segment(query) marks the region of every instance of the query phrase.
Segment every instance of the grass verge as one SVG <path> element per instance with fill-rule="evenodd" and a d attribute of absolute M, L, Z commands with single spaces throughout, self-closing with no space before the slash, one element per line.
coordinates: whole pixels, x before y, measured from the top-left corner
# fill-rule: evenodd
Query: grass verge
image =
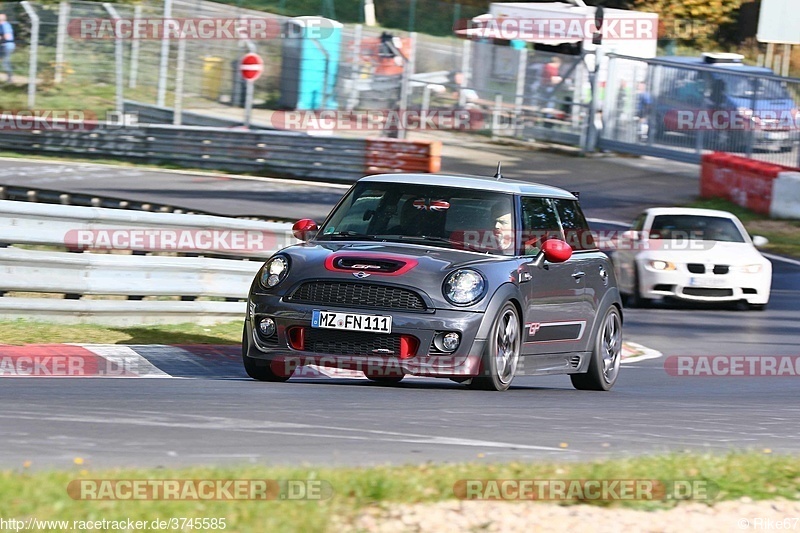
<path fill-rule="evenodd" d="M 31 464 L 0 474 L 0 517 L 21 519 L 34 517 L 40 520 L 150 520 L 176 518 L 225 518 L 227 531 L 334 531 L 347 529 L 357 515 L 369 508 L 387 507 L 394 503 L 432 502 L 455 499 L 453 488 L 457 481 L 470 479 L 569 480 L 621 480 L 706 481 L 719 488 L 713 498 L 701 501 L 711 503 L 747 496 L 755 500 L 783 498 L 799 500 L 800 464 L 795 457 L 774 455 L 752 452 L 719 456 L 688 454 L 642 457 L 586 463 L 535 463 L 426 465 L 395 467 L 353 468 L 266 467 L 257 466 L 218 468 L 94 470 L 80 457 L 69 471 L 31 471 Z M 208 479 L 317 480 L 330 488 L 330 497 L 324 500 L 264 501 L 134 501 L 128 500 L 96 501 L 74 500 L 67 493 L 67 485 L 75 479 Z M 568 503 L 592 503 L 603 506 L 620 506 L 649 510 L 675 507 L 680 500 L 654 501 L 573 501 Z"/>
<path fill-rule="evenodd" d="M 237 344 L 241 342 L 242 328 L 242 321 L 206 326 L 190 323 L 171 325 L 154 325 L 125 327 L 105 326 L 90 324 L 60 324 L 23 320 L 0 321 L 0 344 L 11 344 L 18 345 L 36 343 L 74 343 L 89 344 L 93 343 L 112 344 Z"/>
<path fill-rule="evenodd" d="M 742 222 L 750 235 L 760 235 L 766 237 L 770 243 L 762 249 L 767 252 L 800 258 L 800 220 L 772 219 L 766 216 L 755 213 L 745 208 L 726 200 L 713 198 L 715 199 L 699 199 L 686 207 L 692 207 L 723 210 L 735 214 Z"/>

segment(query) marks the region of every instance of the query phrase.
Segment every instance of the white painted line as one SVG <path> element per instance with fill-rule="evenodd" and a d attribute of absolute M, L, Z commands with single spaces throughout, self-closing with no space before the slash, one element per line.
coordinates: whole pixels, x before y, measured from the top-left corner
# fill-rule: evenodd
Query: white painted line
<path fill-rule="evenodd" d="M 623 346 L 623 358 L 620 364 L 628 364 L 650 359 L 654 359 L 662 357 L 663 353 L 654 349 L 649 348 L 640 344 L 626 341 Z M 628 357 L 624 357 L 624 349 L 627 348 L 635 353 L 640 352 L 639 355 Z"/>
<path fill-rule="evenodd" d="M 106 369 L 99 370 L 105 374 L 97 374 L 102 377 L 130 377 L 153 378 L 170 378 L 171 376 L 150 363 L 146 358 L 135 351 L 130 346 L 120 345 L 74 344 L 73 345 L 81 347 L 105 359 L 111 363 Z"/>
<path fill-rule="evenodd" d="M 762 252 L 762 255 L 770 259 L 784 262 L 795 265 L 800 266 L 800 261 L 772 254 Z"/>

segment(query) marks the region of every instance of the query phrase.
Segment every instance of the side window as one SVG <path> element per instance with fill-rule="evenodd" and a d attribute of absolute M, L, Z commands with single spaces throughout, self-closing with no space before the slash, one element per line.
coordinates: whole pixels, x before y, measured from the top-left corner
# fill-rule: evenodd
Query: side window
<path fill-rule="evenodd" d="M 644 226 L 644 224 L 646 217 L 646 213 L 642 213 L 636 218 L 632 224 L 631 230 L 638 232 L 641 232 Z"/>
<path fill-rule="evenodd" d="M 597 249 L 597 245 L 580 207 L 577 201 L 564 199 L 553 199 L 565 236 L 565 240 L 575 251 L 586 250 L 593 250 Z"/>
<path fill-rule="evenodd" d="M 521 201 L 522 209 L 522 254 L 527 255 L 534 255 L 538 254 L 544 241 L 550 238 L 563 238 L 558 219 L 551 200 L 547 198 L 537 197 L 523 197 Z"/>

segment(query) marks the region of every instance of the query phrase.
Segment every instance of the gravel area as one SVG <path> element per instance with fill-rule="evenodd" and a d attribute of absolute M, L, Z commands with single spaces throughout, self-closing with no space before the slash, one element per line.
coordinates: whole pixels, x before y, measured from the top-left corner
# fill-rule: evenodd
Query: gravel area
<path fill-rule="evenodd" d="M 800 532 L 800 502 L 783 500 L 754 502 L 747 497 L 736 501 L 724 501 L 711 506 L 695 503 L 683 504 L 668 510 L 648 511 L 580 505 L 565 506 L 530 502 L 449 501 L 432 504 L 397 505 L 384 509 L 372 508 L 358 516 L 351 528 L 358 531 L 379 532 L 468 532 L 472 531 L 507 532 L 591 531 L 595 533 L 616 533 L 622 531 L 678 533 L 696 533 L 779 530 Z"/>

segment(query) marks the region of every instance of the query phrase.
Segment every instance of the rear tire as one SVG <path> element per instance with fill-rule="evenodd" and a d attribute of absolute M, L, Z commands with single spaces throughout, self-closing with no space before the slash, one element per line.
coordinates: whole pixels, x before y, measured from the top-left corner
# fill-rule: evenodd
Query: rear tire
<path fill-rule="evenodd" d="M 580 390 L 608 391 L 613 387 L 618 377 L 622 351 L 622 324 L 620 312 L 615 306 L 611 306 L 603 318 L 594 340 L 592 353 L 587 373 L 570 375 L 573 387 Z"/>
<path fill-rule="evenodd" d="M 521 337 L 519 316 L 515 306 L 510 302 L 506 302 L 493 323 L 484 353 L 481 359 L 481 375 L 474 377 L 468 385 L 471 389 L 502 391 L 507 390 L 514 377 L 519 359 L 521 346 Z"/>
<path fill-rule="evenodd" d="M 244 368 L 249 377 L 259 381 L 272 382 L 286 382 L 291 376 L 293 371 L 286 375 L 278 374 L 273 370 L 272 365 L 277 363 L 273 363 L 269 361 L 256 359 L 248 356 L 248 349 L 249 343 L 247 337 L 247 326 L 245 322 L 242 337 L 242 355 Z"/>

